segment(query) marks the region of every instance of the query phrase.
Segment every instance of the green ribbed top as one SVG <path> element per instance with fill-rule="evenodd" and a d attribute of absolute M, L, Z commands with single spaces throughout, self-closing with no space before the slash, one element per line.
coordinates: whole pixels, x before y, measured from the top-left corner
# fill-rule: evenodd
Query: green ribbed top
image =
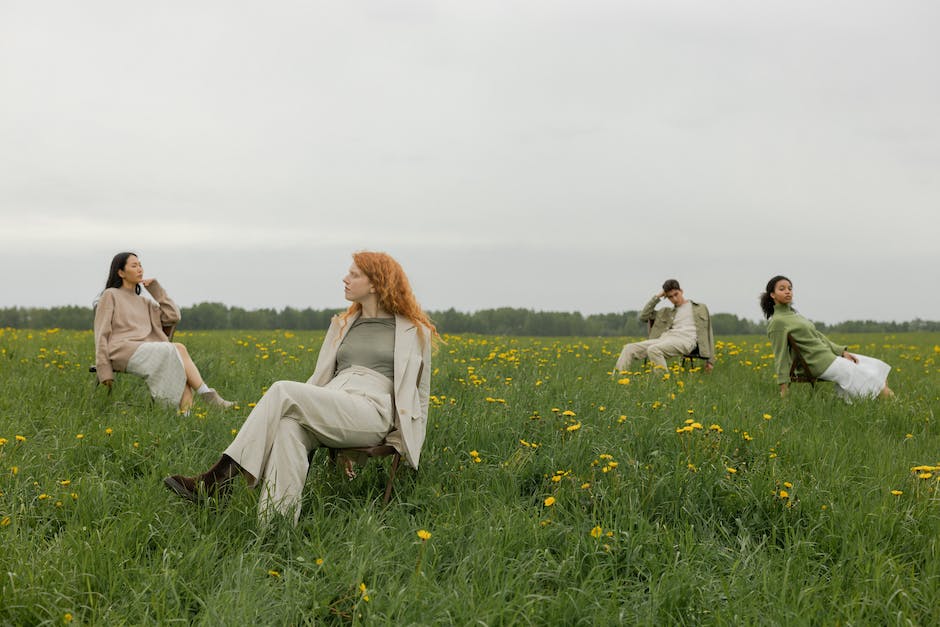
<path fill-rule="evenodd" d="M 812 322 L 792 309 L 789 305 L 774 304 L 774 313 L 766 329 L 772 344 L 775 361 L 776 380 L 778 384 L 788 383 L 792 358 L 787 340 L 788 334 L 792 337 L 813 376 L 818 377 L 846 350 L 845 346 L 837 345 L 816 329 Z"/>

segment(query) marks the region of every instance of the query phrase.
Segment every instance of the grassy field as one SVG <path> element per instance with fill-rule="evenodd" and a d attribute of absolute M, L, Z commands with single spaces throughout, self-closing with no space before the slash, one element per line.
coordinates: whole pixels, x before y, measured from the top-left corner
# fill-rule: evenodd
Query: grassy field
<path fill-rule="evenodd" d="M 390 505 L 383 509 L 384 465 L 373 462 L 350 483 L 318 452 L 312 464 L 300 523 L 257 527 L 255 494 L 240 484 L 226 505 L 198 508 L 170 494 L 160 483 L 165 474 L 203 470 L 217 458 L 266 386 L 279 379 L 305 380 L 312 370 L 322 333 L 179 333 L 210 383 L 242 406 L 232 413 L 199 407 L 188 417 L 151 403 L 141 380 L 121 375 L 112 396 L 93 385 L 91 333 L 0 329 L 0 624 L 482 624 L 488 625 L 651 624 L 940 624 L 940 436 L 934 426 L 940 406 L 940 334 L 835 336 L 862 352 L 890 362 L 896 399 L 846 405 L 834 397 L 830 384 L 796 386 L 787 400 L 779 399 L 772 378 L 772 355 L 763 337 L 722 338 L 715 372 L 673 370 L 666 376 L 641 371 L 613 379 L 609 372 L 624 339 L 543 339 L 451 335 L 435 354 L 430 425 L 419 472 L 403 471 Z"/>

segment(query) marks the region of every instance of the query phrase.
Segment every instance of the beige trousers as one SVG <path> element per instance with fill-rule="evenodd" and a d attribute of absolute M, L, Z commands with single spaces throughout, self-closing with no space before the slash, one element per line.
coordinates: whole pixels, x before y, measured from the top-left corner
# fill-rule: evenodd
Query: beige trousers
<path fill-rule="evenodd" d="M 343 371 L 322 387 L 300 382 L 280 381 L 274 383 L 251 412 L 234 440 L 224 452 L 254 478 L 251 487 L 261 484 L 258 508 L 259 518 L 265 522 L 273 511 L 293 518 L 295 524 L 299 518 L 301 498 L 309 466 L 309 453 L 318 446 L 338 448 L 375 445 L 380 444 L 393 426 L 393 384 L 390 379 L 368 368 L 354 366 Z"/>
<path fill-rule="evenodd" d="M 696 338 L 688 339 L 666 333 L 659 338 L 633 343 L 626 344 L 616 362 L 616 370 L 626 370 L 634 359 L 648 358 L 655 367 L 666 368 L 666 359 L 672 357 L 679 356 L 691 351 L 697 345 Z"/>

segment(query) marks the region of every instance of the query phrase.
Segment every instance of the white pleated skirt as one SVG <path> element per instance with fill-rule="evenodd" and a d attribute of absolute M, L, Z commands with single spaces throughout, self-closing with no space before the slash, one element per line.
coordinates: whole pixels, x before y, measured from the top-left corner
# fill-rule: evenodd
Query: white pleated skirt
<path fill-rule="evenodd" d="M 849 402 L 855 399 L 869 399 L 877 397 L 881 392 L 885 385 L 891 366 L 880 360 L 870 357 L 856 354 L 857 363 L 839 356 L 819 378 L 835 383 L 837 395 Z"/>
<path fill-rule="evenodd" d="M 152 396 L 155 400 L 169 405 L 178 406 L 182 397 L 186 382 L 186 376 L 181 356 L 175 346 L 168 342 L 145 342 L 138 347 L 129 361 L 126 370 L 127 372 L 143 378 L 146 382 Z"/>

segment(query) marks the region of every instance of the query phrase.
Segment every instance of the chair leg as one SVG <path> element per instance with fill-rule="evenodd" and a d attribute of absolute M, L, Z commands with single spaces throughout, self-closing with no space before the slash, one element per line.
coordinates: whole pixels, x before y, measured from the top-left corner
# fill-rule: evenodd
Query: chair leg
<path fill-rule="evenodd" d="M 386 488 L 384 497 L 383 504 L 388 504 L 390 500 L 394 481 L 398 468 L 401 457 L 400 453 L 395 452 L 390 469 L 389 477 Z"/>

